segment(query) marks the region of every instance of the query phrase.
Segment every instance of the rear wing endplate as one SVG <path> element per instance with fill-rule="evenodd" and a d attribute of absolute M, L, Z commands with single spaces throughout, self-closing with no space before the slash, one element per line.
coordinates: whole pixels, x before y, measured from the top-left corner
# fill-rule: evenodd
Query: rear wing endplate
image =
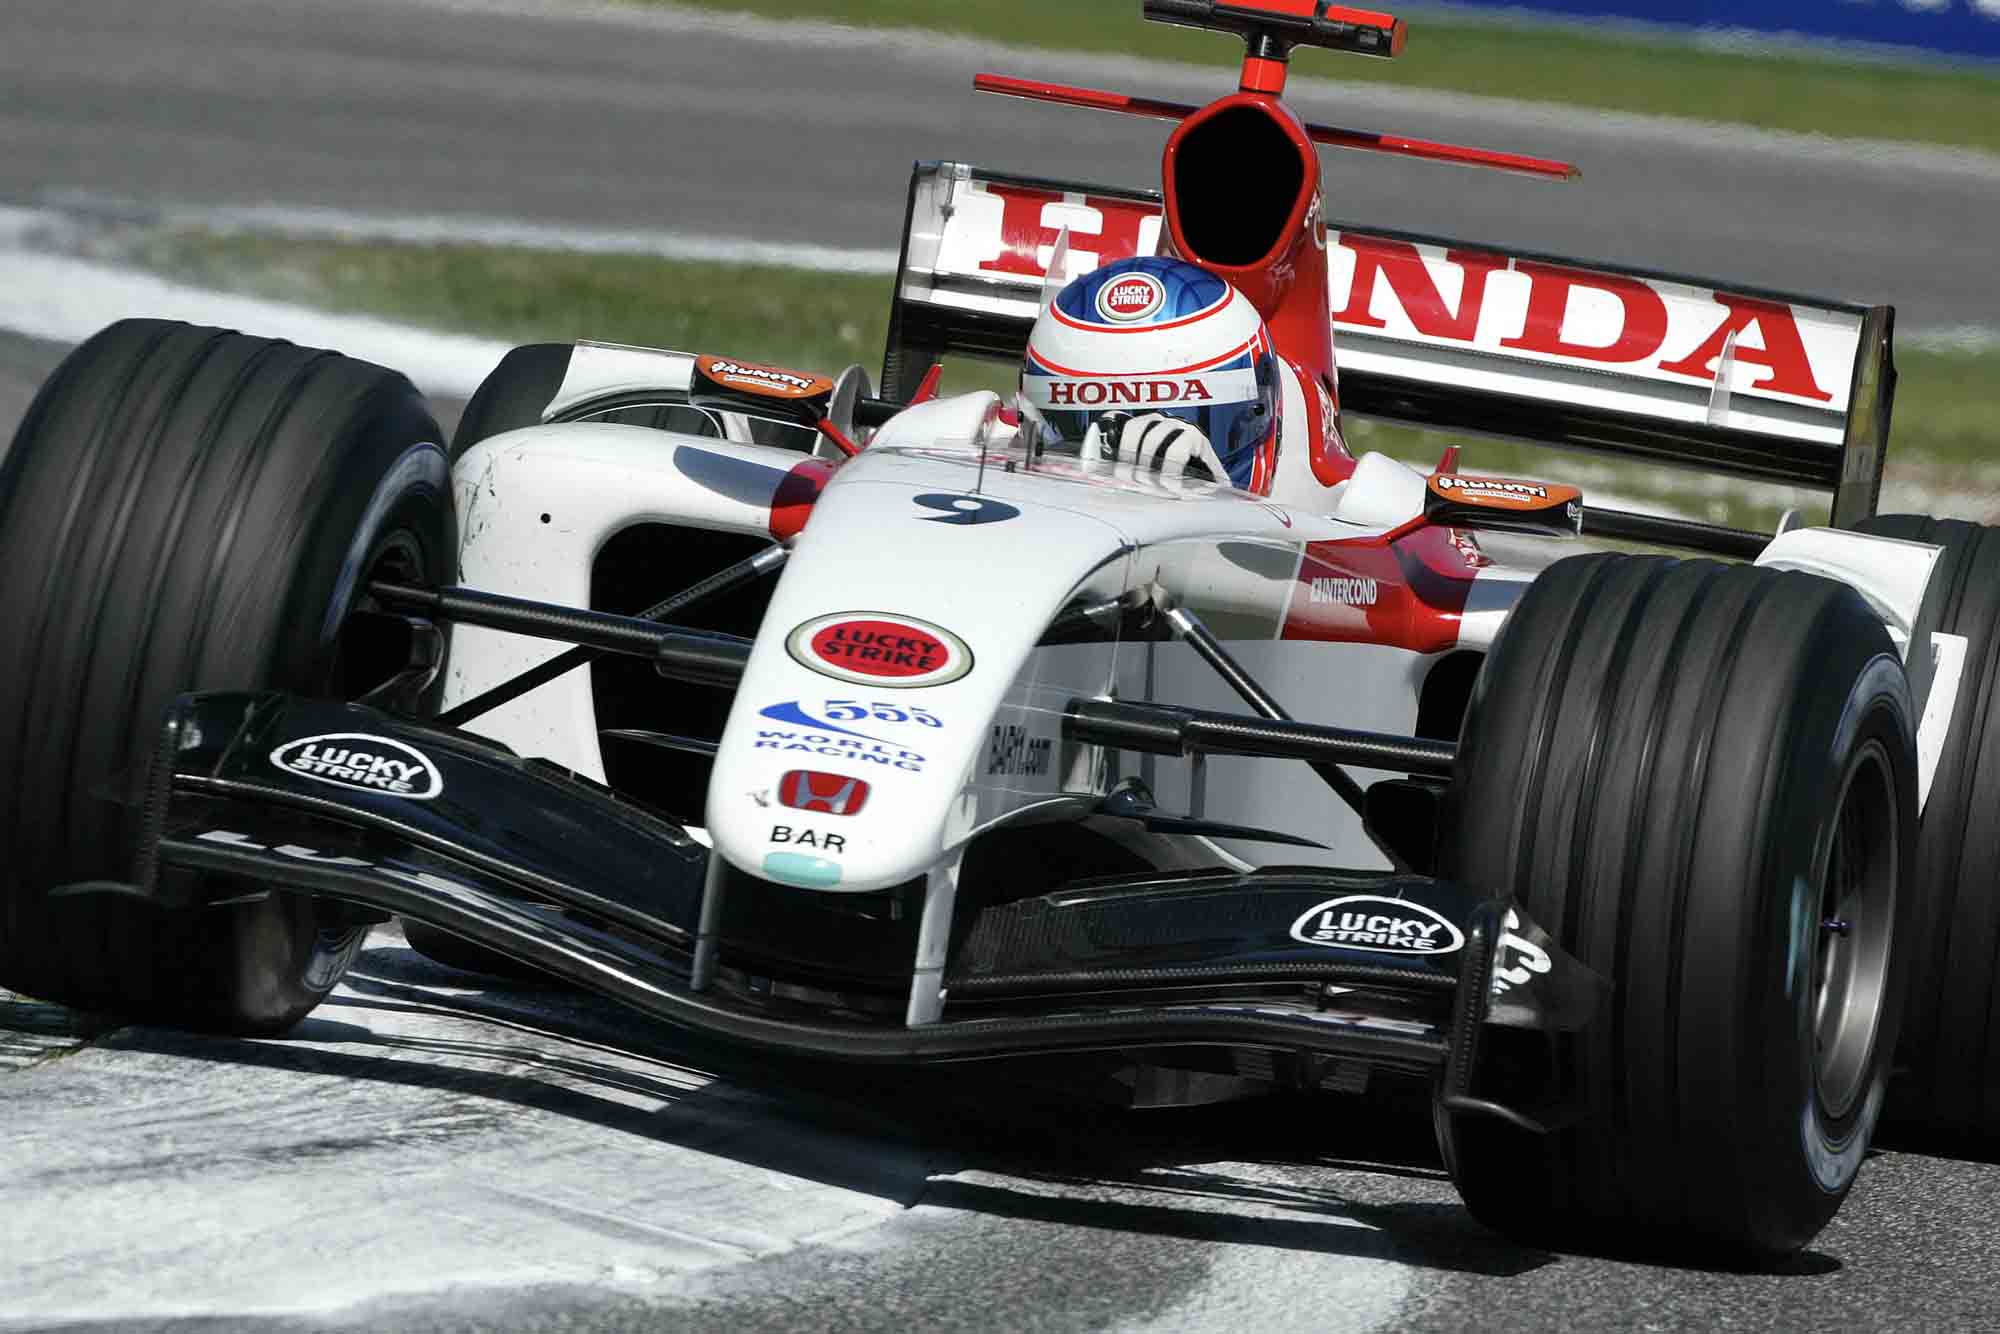
<path fill-rule="evenodd" d="M 1879 494 L 1895 386 L 1892 307 L 1852 305 L 1329 221 L 1327 242 L 1342 405 L 1346 411 L 1426 427 L 1507 437 L 1830 491 L 1833 524 L 1848 527 L 1874 512 Z M 1158 193 L 1003 175 L 949 162 L 919 164 L 914 173 L 884 367 L 884 397 L 907 398 L 934 360 L 949 353 L 1018 360 L 1038 310 L 1052 248 L 1068 232 L 1067 278 L 1111 260 L 1159 250 L 1162 220 Z"/>

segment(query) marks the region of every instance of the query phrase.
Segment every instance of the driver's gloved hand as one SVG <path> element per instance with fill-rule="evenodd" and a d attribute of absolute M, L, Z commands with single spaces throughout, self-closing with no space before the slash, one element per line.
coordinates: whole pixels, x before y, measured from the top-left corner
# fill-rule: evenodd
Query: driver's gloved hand
<path fill-rule="evenodd" d="M 1226 481 L 1227 472 L 1206 436 L 1189 422 L 1163 414 L 1106 413 L 1089 427 L 1081 449 L 1085 460 L 1110 460 L 1129 466 L 1135 476 L 1184 477 L 1195 480 Z"/>

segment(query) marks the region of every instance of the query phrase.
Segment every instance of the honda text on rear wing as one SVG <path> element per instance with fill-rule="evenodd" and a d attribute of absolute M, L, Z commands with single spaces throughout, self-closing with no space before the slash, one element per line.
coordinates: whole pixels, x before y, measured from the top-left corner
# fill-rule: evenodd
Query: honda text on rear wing
<path fill-rule="evenodd" d="M 1459 430 L 1592 450 L 1833 493 L 1832 522 L 1846 527 L 1875 512 L 1895 384 L 1891 347 L 1894 308 L 1838 303 L 1637 270 L 1544 257 L 1440 238 L 1330 222 L 1324 226 L 1332 323 L 1338 348 L 1338 402 L 1349 412 L 1445 430 Z M 1046 288 L 1052 251 L 1067 232 L 1065 280 L 1111 260 L 1160 250 L 1164 221 L 1159 193 L 1011 176 L 948 162 L 919 164 L 914 174 L 885 362 L 883 395 L 905 398 L 937 357 L 952 353 L 1019 360 Z"/>

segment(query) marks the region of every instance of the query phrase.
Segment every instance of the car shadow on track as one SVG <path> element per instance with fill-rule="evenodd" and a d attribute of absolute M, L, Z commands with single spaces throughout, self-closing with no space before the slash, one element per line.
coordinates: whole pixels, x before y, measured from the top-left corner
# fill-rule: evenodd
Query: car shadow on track
<path fill-rule="evenodd" d="M 2000 1164 L 2000 1140 L 1991 1136 L 1943 1135 L 1891 1119 L 1887 1119 L 1875 1135 L 1871 1152 L 1900 1152 L 1977 1164 Z M 1889 1117 L 1894 1117 L 1894 1102 L 1892 1094 Z"/>
<path fill-rule="evenodd" d="M 1475 1222 L 1451 1195 L 1430 1136 L 1428 1105 L 1411 1089 L 1371 1098 L 1282 1096 L 1208 1107 L 1136 1111 L 1085 1101 L 1016 1067 L 889 1070 L 768 1057 L 695 1040 L 640 1019 L 613 1002 L 570 990 L 506 984 L 477 990 L 477 980 L 392 945 L 365 950 L 336 999 L 283 1040 L 233 1040 L 143 1028 L 121 1029 L 105 1045 L 202 1061 L 433 1090 L 557 1114 L 612 1132 L 647 1137 L 778 1173 L 913 1205 L 1092 1229 L 1375 1259 L 1452 1272 L 1505 1277 L 1542 1267 L 1558 1257 L 1508 1242 Z M 388 1031 L 417 1019 L 469 1021 L 442 1034 Z M 1369 1154 L 1366 1160 L 1329 1155 L 1329 1143 Z"/>

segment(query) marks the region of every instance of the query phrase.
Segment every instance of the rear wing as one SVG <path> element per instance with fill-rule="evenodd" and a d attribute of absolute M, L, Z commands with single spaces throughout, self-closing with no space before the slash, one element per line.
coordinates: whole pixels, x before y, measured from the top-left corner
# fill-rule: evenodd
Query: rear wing
<path fill-rule="evenodd" d="M 1875 512 L 1894 397 L 1893 311 L 1516 252 L 1433 237 L 1328 222 L 1327 244 L 1343 409 L 1420 426 L 1505 436 L 1832 492 L 1832 523 L 1846 527 Z M 1018 360 L 1038 310 L 1052 248 L 1067 228 L 1069 278 L 1116 258 L 1157 252 L 1163 225 L 1158 193 L 997 174 L 959 163 L 922 163 L 914 171 L 884 368 L 884 397 L 906 398 L 938 356 L 960 354 Z"/>

